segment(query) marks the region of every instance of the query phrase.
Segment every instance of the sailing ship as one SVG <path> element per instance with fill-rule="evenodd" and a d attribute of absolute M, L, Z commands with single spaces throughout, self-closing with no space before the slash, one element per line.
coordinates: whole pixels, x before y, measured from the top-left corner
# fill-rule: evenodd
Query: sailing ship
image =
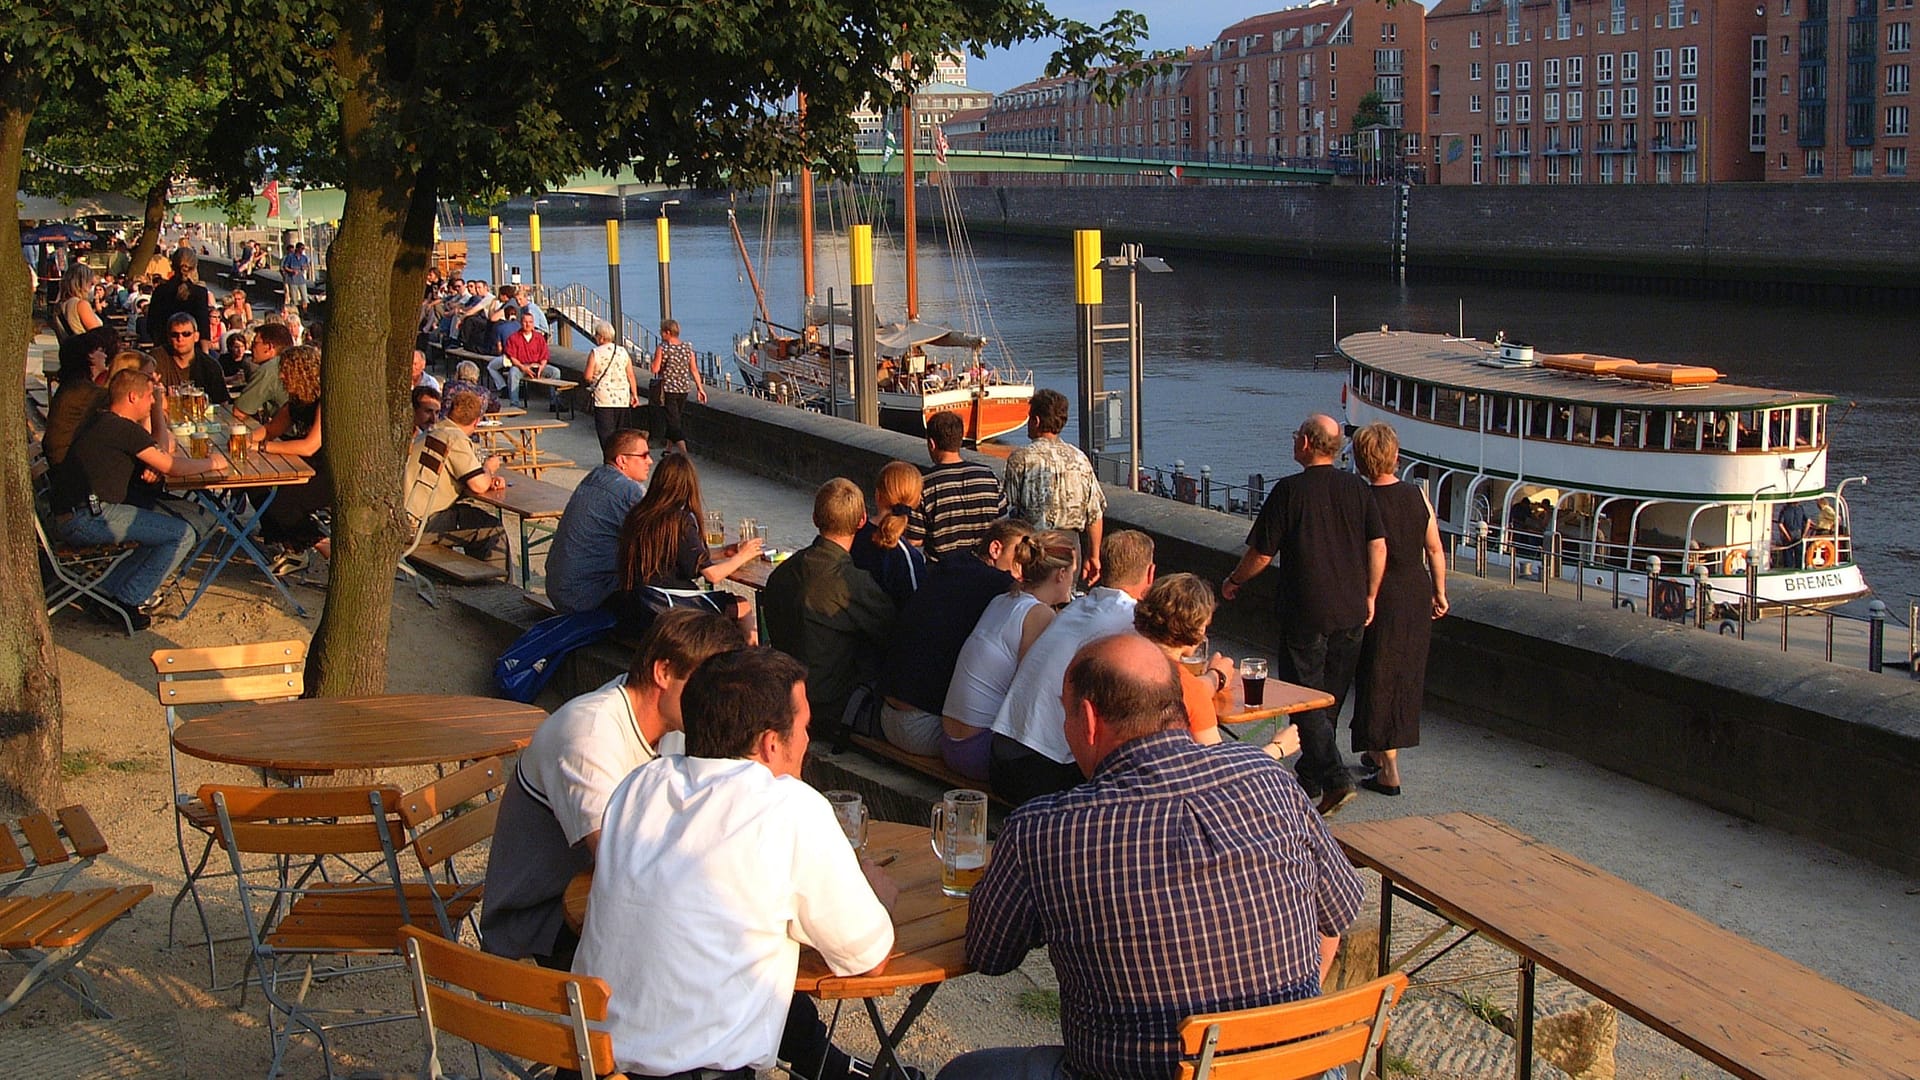
<path fill-rule="evenodd" d="M 976 444 L 1024 428 L 1034 390 L 1031 372 L 1015 368 L 991 322 L 966 241 L 964 225 L 954 200 L 943 199 L 943 221 L 958 256 L 956 276 L 970 279 L 966 285 L 955 282 L 955 303 L 970 324 L 960 328 L 920 318 L 913 137 L 907 137 L 902 157 L 905 285 L 905 317 L 876 327 L 879 419 L 883 427 L 910 434 L 924 434 L 928 418 L 945 411 L 962 417 L 966 439 Z M 735 362 L 748 388 L 801 402 L 840 415 L 852 407 L 854 327 L 848 307 L 816 304 L 814 188 L 811 172 L 802 171 L 799 188 L 803 312 L 797 328 L 772 319 L 737 220 L 729 213 L 737 247 L 758 304 L 750 329 L 735 340 Z M 915 129 L 910 105 L 902 111 L 902 129 L 911 134 Z M 936 137 L 936 159 L 944 149 L 944 139 Z M 776 211 L 770 198 L 768 224 L 770 230 Z"/>
<path fill-rule="evenodd" d="M 1718 597 L 1742 597 L 1750 587 L 1761 605 L 1831 606 L 1868 593 L 1854 550 L 1845 486 L 1827 482 L 1830 396 L 1731 384 L 1713 367 L 1651 363 L 1585 353 L 1549 354 L 1499 336 L 1494 342 L 1384 329 L 1341 338 L 1337 351 L 1349 367 L 1342 393 L 1348 424 L 1391 423 L 1400 437 L 1403 479 L 1426 484 L 1442 530 L 1459 535 L 1467 549 L 1484 549 L 1490 563 L 1554 567 L 1559 577 L 1603 586 L 1619 571 L 1623 593 L 1646 596 L 1650 573 L 1678 605 L 1702 582 Z"/>

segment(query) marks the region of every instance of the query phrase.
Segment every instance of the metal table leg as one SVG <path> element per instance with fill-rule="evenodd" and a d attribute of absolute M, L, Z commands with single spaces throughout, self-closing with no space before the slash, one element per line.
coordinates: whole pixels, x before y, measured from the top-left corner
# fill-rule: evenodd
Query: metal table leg
<path fill-rule="evenodd" d="M 271 568 L 271 563 L 250 538 L 250 532 L 278 494 L 278 487 L 268 487 L 266 495 L 250 513 L 245 510 L 233 511 L 228 504 L 228 499 L 207 491 L 194 491 L 192 497 L 215 517 L 218 528 L 215 533 L 225 533 L 226 539 L 180 616 L 183 620 L 191 612 L 211 585 L 220 575 L 236 552 L 245 552 L 299 618 L 308 614 Z M 203 539 L 192 555 L 197 558 L 216 538 L 212 535 Z M 237 500 L 243 508 L 249 504 L 243 494 L 233 493 L 228 497 Z"/>
<path fill-rule="evenodd" d="M 872 1024 L 879 1048 L 875 1059 L 873 1076 L 877 1078 L 904 1078 L 906 1074 L 898 1059 L 897 1053 L 898 1045 L 939 987 L 940 983 L 929 983 L 916 988 L 910 996 L 902 1014 L 890 1031 L 886 1026 L 874 998 L 864 998 L 863 1002 Z"/>

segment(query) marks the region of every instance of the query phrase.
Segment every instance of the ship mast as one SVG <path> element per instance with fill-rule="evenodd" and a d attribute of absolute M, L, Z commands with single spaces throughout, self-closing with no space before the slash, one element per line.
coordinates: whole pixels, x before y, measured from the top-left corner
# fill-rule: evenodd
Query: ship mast
<path fill-rule="evenodd" d="M 803 166 L 800 172 L 799 194 L 803 285 L 803 311 L 799 325 L 803 328 L 807 327 L 816 293 L 815 270 L 815 236 L 813 175 L 810 166 Z M 806 96 L 801 93 L 798 97 L 799 117 L 804 129 L 806 111 Z"/>
<path fill-rule="evenodd" d="M 905 262 L 906 318 L 909 323 L 917 320 L 919 305 L 916 242 L 915 177 L 914 149 L 916 130 L 913 107 L 913 96 L 910 88 L 902 109 L 903 175 L 903 199 Z M 901 66 L 903 75 L 910 71 L 911 54 L 903 54 Z"/>

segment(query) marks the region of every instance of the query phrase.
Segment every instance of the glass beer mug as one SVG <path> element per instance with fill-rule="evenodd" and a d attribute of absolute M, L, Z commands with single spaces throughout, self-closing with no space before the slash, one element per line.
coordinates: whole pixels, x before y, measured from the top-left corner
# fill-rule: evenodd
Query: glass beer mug
<path fill-rule="evenodd" d="M 956 789 L 947 792 L 940 803 L 934 805 L 931 816 L 932 844 L 942 863 L 942 892 L 949 897 L 967 897 L 983 875 L 987 859 L 988 796 L 984 792 L 970 789 Z"/>

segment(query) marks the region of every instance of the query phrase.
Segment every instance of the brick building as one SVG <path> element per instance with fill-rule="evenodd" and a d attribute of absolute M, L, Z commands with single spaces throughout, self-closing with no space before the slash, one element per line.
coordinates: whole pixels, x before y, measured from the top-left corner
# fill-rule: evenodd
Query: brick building
<path fill-rule="evenodd" d="M 1434 175 L 1442 184 L 1687 183 L 1763 180 L 1767 139 L 1767 19 L 1750 0 L 1443 0 L 1427 15 L 1427 121 Z"/>
<path fill-rule="evenodd" d="M 1772 66 L 1767 79 L 1766 177 L 1777 180 L 1907 178 L 1910 143 L 1914 0 L 1767 0 L 1766 38 L 1758 47 Z"/>

